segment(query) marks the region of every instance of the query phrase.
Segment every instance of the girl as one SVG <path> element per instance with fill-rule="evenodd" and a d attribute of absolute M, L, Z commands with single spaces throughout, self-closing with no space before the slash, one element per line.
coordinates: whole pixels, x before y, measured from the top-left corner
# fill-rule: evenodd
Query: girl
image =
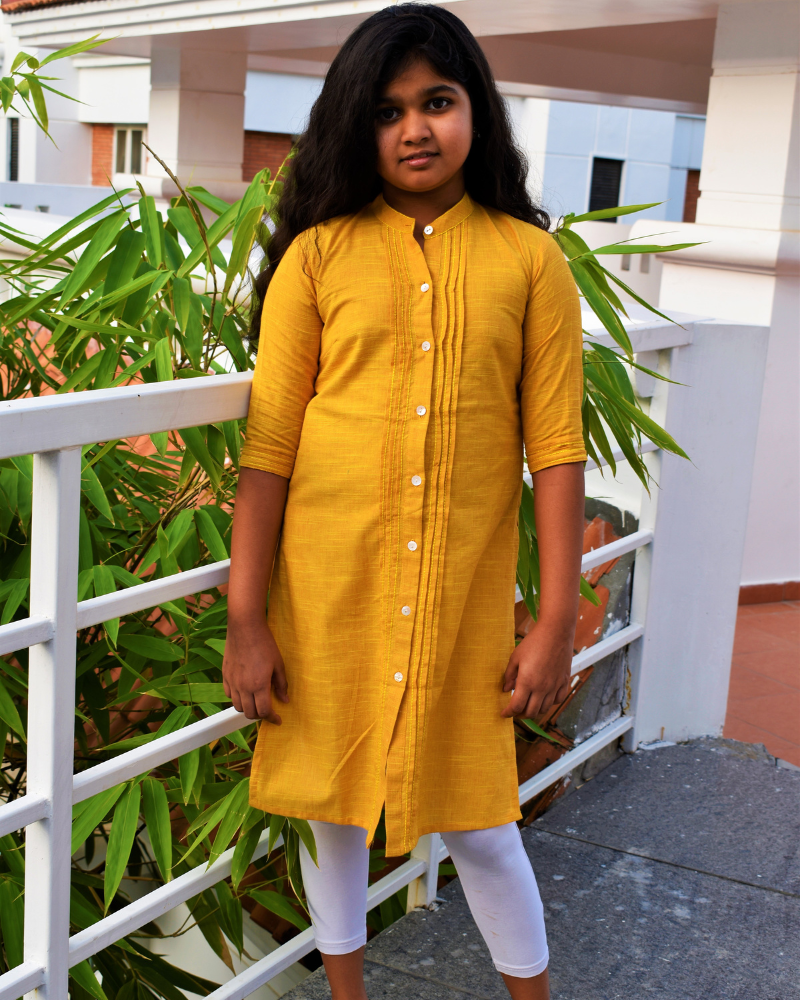
<path fill-rule="evenodd" d="M 567 694 L 577 607 L 583 520 L 583 475 L 581 327 L 577 293 L 562 254 L 548 233 L 549 218 L 528 199 L 524 165 L 484 55 L 464 24 L 444 8 L 410 3 L 381 9 L 352 32 L 332 64 L 290 168 L 269 250 L 251 335 L 258 352 L 234 522 L 224 683 L 236 709 L 262 721 L 252 769 L 251 802 L 260 809 L 311 821 L 320 866 L 300 850 L 308 903 L 334 1000 L 362 1000 L 368 849 L 384 806 L 387 856 L 403 855 L 426 833 L 440 830 L 496 966 L 515 1000 L 546 999 L 548 958 L 541 901 L 515 822 L 519 816 L 512 717 L 535 717 Z M 541 609 L 538 624 L 515 650 L 513 616 L 523 444 L 534 485 L 541 563 Z"/>

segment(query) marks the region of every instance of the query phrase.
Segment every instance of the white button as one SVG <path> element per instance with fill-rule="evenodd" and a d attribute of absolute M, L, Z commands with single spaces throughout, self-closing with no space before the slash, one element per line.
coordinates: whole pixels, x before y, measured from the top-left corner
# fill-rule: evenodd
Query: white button
<path fill-rule="evenodd" d="M 423 231 L 425 235 L 431 235 L 433 232 L 433 227 L 430 225 L 428 225 L 424 227 Z"/>
<path fill-rule="evenodd" d="M 394 675 L 394 679 L 397 683 L 402 682 L 403 678 L 403 674 L 400 672 L 396 672 Z"/>
<path fill-rule="evenodd" d="M 408 606 L 403 606 L 401 609 L 401 613 L 405 616 L 407 616 L 411 614 L 411 608 Z"/>
<path fill-rule="evenodd" d="M 411 478 L 412 485 L 417 486 L 421 485 L 422 481 L 421 477 L 417 475 L 416 475 Z"/>
<path fill-rule="evenodd" d="M 430 350 L 431 346 L 430 342 L 427 341 L 423 341 L 421 345 L 422 350 L 426 352 Z"/>
<path fill-rule="evenodd" d="M 428 291 L 430 287 L 428 283 L 423 283 L 421 286 L 421 290 L 423 293 Z"/>
<path fill-rule="evenodd" d="M 419 416 L 423 416 L 425 415 L 427 411 L 425 406 L 424 405 L 420 405 L 416 407 L 416 412 Z"/>
<path fill-rule="evenodd" d="M 410 551 L 415 551 L 417 548 L 417 543 L 413 540 L 412 540 L 408 542 L 408 546 L 407 546 Z"/>

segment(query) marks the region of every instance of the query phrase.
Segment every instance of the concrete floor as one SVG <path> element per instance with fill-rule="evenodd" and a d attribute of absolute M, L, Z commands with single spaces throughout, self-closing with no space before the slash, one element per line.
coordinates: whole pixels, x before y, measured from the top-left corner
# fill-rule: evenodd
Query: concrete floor
<path fill-rule="evenodd" d="M 553 1000 L 800 1000 L 800 772 L 780 768 L 759 748 L 727 740 L 704 740 L 622 756 L 596 778 L 563 799 L 523 834 L 546 907 Z M 370 999 L 466 1000 L 469 996 L 495 1000 L 508 996 L 470 916 L 457 880 L 440 892 L 444 901 L 436 911 L 417 910 L 371 941 L 367 948 L 366 986 Z M 331 995 L 321 969 L 287 995 L 294 1000 L 321 1000 Z"/>

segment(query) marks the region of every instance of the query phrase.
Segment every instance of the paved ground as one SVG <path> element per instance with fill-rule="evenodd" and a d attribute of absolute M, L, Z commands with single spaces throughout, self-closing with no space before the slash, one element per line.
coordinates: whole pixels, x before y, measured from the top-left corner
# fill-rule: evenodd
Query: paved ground
<path fill-rule="evenodd" d="M 800 600 L 743 606 L 739 608 L 731 674 L 731 681 L 724 735 L 733 739 L 764 744 L 772 755 L 800 766 Z"/>
<path fill-rule="evenodd" d="M 782 769 L 756 747 L 719 740 L 706 740 L 623 756 L 592 781 L 564 799 L 522 834 L 545 902 L 551 957 L 552 1000 L 800 1000 L 800 772 Z M 369 999 L 404 998 L 423 1000 L 500 999 L 508 996 L 473 923 L 457 880 L 440 893 L 444 901 L 435 912 L 417 910 L 371 941 L 367 949 L 367 979 Z M 322 1000 L 331 996 L 321 969 L 287 995 L 294 1000 Z"/>

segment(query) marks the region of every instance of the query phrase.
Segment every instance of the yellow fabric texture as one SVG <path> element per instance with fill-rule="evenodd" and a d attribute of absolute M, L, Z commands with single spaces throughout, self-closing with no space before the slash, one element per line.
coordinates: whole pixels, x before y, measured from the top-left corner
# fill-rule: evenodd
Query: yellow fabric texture
<path fill-rule="evenodd" d="M 405 854 L 426 832 L 488 828 L 520 818 L 512 720 L 501 718 L 503 673 L 514 646 L 514 598 L 524 441 L 530 471 L 585 459 L 580 410 L 582 396 L 581 323 L 577 290 L 562 254 L 550 235 L 465 197 L 426 232 L 423 252 L 413 235 L 414 221 L 390 208 L 381 197 L 356 215 L 336 218 L 295 239 L 268 287 L 241 465 L 290 477 L 284 524 L 271 585 L 268 619 L 286 664 L 291 703 L 280 706 L 283 726 L 261 725 L 253 763 L 250 802 L 259 808 L 287 816 L 363 826 L 371 843 L 384 803 L 388 855 Z"/>

